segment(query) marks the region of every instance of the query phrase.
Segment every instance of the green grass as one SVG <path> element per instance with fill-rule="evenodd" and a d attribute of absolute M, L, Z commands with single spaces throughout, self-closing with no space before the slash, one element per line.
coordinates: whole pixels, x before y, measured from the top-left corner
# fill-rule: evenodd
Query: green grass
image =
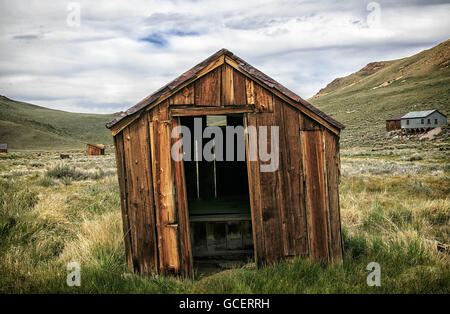
<path fill-rule="evenodd" d="M 7 293 L 273 293 L 450 293 L 450 261 L 448 253 L 439 252 L 434 241 L 450 244 L 450 173 L 445 164 L 439 162 L 442 152 L 435 148 L 422 154 L 422 160 L 407 161 L 419 151 L 413 149 L 374 151 L 355 148 L 342 151 L 342 177 L 340 189 L 341 216 L 344 238 L 345 257 L 342 264 L 325 264 L 307 259 L 296 258 L 258 269 L 251 263 L 209 276 L 197 273 L 194 280 L 188 279 L 142 276 L 131 274 L 125 263 L 119 193 L 113 155 L 90 157 L 77 153 L 62 165 L 55 152 L 38 155 L 31 152 L 22 152 L 0 159 L 0 267 L 0 292 Z M 66 286 L 67 264 L 73 260 L 81 264 L 81 287 Z M 370 261 L 381 264 L 381 287 L 370 287 L 366 285 L 367 265 Z M 87 175 L 71 179 L 68 185 L 63 181 L 77 171 Z M 390 174 L 378 171 L 386 164 L 390 165 Z M 52 184 L 42 183 L 51 179 Z"/>
<path fill-rule="evenodd" d="M 72 113 L 56 110 L 49 109 L 22 102 L 14 101 L 3 96 L 0 96 L 0 143 L 7 143 L 9 149 L 63 149 L 84 148 L 86 142 L 90 142 L 108 144 L 112 144 L 112 138 L 109 131 L 105 128 L 105 124 L 114 118 L 115 116 L 111 114 L 86 114 Z"/>

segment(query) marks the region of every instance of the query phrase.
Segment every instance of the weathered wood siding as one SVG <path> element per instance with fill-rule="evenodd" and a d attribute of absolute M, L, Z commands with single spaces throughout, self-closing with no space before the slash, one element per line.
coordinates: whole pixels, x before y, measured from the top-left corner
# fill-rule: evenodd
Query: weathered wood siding
<path fill-rule="evenodd" d="M 157 273 L 157 262 L 158 264 L 156 233 L 155 228 L 155 208 L 154 204 L 150 147 L 147 114 L 128 126 L 120 133 L 115 138 L 116 154 L 123 218 L 124 236 L 127 261 L 132 268 L 142 273 Z"/>
<path fill-rule="evenodd" d="M 386 130 L 387 132 L 395 130 L 401 129 L 401 120 L 386 120 Z"/>
<path fill-rule="evenodd" d="M 255 242 L 255 254 L 258 264 L 270 263 L 285 257 L 310 255 L 314 258 L 340 262 L 342 255 L 342 243 L 340 225 L 338 184 L 339 186 L 339 170 L 338 137 L 278 98 L 274 97 L 274 114 L 265 113 L 247 114 L 247 124 L 257 126 L 280 126 L 280 162 L 278 171 L 271 173 L 259 172 L 261 161 L 249 161 L 248 166 L 252 212 L 252 218 Z M 252 141 L 248 135 L 247 141 Z"/>
<path fill-rule="evenodd" d="M 105 149 L 103 148 L 98 147 L 94 145 L 87 144 L 86 147 L 86 154 L 89 155 L 104 155 Z"/>
<path fill-rule="evenodd" d="M 131 124 L 115 135 L 115 143 L 123 214 L 124 236 L 128 265 L 139 272 L 184 274 L 191 275 L 193 262 L 183 163 L 172 161 L 170 150 L 175 139 L 170 138 L 172 129 L 180 123 L 177 116 L 190 115 L 240 113 L 244 115 L 244 125 L 249 126 L 279 126 L 279 169 L 274 172 L 261 172 L 260 167 L 264 162 L 247 160 L 254 251 L 257 264 L 261 265 L 294 256 L 310 256 L 321 260 L 338 261 L 342 260 L 342 240 L 340 226 L 339 199 L 339 136 L 297 108 L 230 64 L 214 63 L 211 70 L 195 80 L 186 84 L 158 105 L 144 112 Z M 247 157 L 253 145 L 249 145 L 254 139 L 247 135 L 246 140 Z M 273 149 L 268 128 L 269 152 Z"/>

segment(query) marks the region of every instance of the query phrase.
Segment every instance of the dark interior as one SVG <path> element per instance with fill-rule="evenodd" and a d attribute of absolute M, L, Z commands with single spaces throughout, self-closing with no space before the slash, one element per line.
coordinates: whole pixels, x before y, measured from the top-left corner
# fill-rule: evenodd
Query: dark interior
<path fill-rule="evenodd" d="M 180 118 L 182 125 L 189 127 L 191 134 L 191 161 L 184 160 L 185 176 L 188 200 L 189 216 L 191 228 L 191 240 L 194 258 L 194 262 L 198 265 L 206 260 L 221 263 L 225 260 L 239 260 L 245 262 L 253 257 L 253 244 L 247 168 L 246 161 L 237 161 L 237 135 L 234 133 L 234 161 L 226 161 L 226 136 L 225 127 L 243 125 L 243 115 L 225 115 L 218 116 L 184 117 Z M 203 157 L 201 161 L 195 161 L 194 118 L 202 118 L 202 132 L 209 125 L 220 126 L 224 137 L 223 160 L 206 161 Z M 198 147 L 199 152 L 211 139 L 203 138 L 202 147 Z"/>

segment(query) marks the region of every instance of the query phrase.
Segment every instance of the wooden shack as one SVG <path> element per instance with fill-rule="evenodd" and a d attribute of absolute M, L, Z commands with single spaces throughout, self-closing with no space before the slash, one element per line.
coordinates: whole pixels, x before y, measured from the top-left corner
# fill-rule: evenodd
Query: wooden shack
<path fill-rule="evenodd" d="M 126 257 L 129 268 L 141 273 L 180 274 L 191 276 L 196 259 L 218 256 L 250 255 L 259 266 L 295 256 L 306 256 L 327 261 L 341 261 L 343 253 L 338 190 L 340 172 L 339 135 L 344 126 L 227 50 L 222 49 L 149 96 L 106 125 L 114 136 L 121 200 Z M 182 125 L 192 130 L 194 117 L 200 118 L 207 125 L 212 116 L 222 121 L 219 125 L 251 127 L 279 126 L 279 165 L 275 172 L 260 172 L 266 160 L 250 158 L 256 145 L 255 138 L 245 132 L 245 161 L 177 161 L 171 157 L 171 148 L 179 136 L 175 127 Z M 269 145 L 274 145 L 272 137 L 268 133 Z"/>
<path fill-rule="evenodd" d="M 87 155 L 104 155 L 105 151 L 105 146 L 102 144 L 92 144 L 88 143 L 86 146 L 86 151 Z"/>
<path fill-rule="evenodd" d="M 386 132 L 388 132 L 401 129 L 401 119 L 403 115 L 404 114 L 397 116 L 386 120 Z"/>
<path fill-rule="evenodd" d="M 0 144 L 0 153 L 8 153 L 8 148 L 7 144 Z"/>

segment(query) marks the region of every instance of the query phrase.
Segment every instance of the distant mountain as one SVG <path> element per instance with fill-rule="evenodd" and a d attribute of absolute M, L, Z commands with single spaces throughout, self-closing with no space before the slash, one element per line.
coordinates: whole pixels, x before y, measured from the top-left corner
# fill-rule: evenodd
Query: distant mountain
<path fill-rule="evenodd" d="M 370 63 L 360 70 L 345 77 L 334 80 L 308 101 L 347 126 L 342 134 L 341 143 L 344 146 L 365 146 L 383 142 L 386 119 L 413 111 L 432 109 L 437 109 L 446 114 L 450 114 L 450 39 L 441 44 L 412 56 L 397 60 Z"/>
<path fill-rule="evenodd" d="M 69 113 L 64 111 L 50 109 L 18 101 L 12 100 L 4 96 L 0 96 L 0 143 L 7 143 L 9 149 L 45 149 L 84 148 L 86 142 L 100 143 L 105 144 L 112 144 L 112 137 L 110 131 L 105 128 L 105 124 L 109 121 L 113 119 L 115 115 Z"/>

